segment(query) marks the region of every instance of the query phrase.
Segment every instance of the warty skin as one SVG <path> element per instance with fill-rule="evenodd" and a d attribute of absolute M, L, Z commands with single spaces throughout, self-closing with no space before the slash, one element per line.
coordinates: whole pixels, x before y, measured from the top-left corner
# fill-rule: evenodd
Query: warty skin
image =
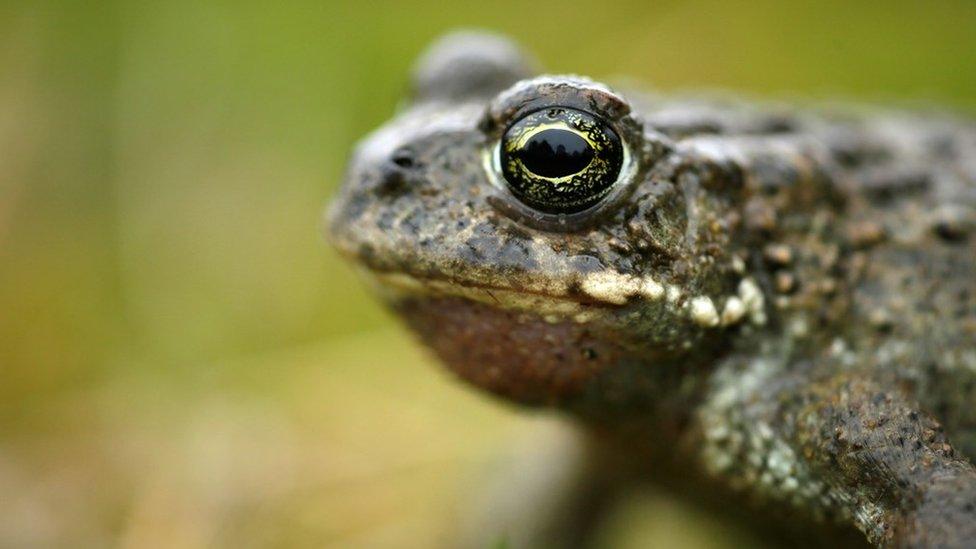
<path fill-rule="evenodd" d="M 483 33 L 459 33 L 441 39 L 418 62 L 410 105 L 359 145 L 327 217 L 328 238 L 447 367 L 469 383 L 509 401 L 563 410 L 584 428 L 590 460 L 579 472 L 578 485 L 602 487 L 649 478 L 707 503 L 749 501 L 747 521 L 757 517 L 781 539 L 906 547 L 966 547 L 976 539 L 976 409 L 976 144 L 974 122 L 947 115 L 859 109 L 788 108 L 729 100 L 619 92 L 580 76 L 537 76 L 534 63 L 507 40 Z M 587 212 L 558 215 L 535 212 L 510 193 L 492 155 L 505 129 L 528 113 L 555 106 L 583 110 L 606 122 L 620 135 L 629 155 L 609 197 Z M 572 545 L 586 538 L 579 512 L 560 517 L 578 525 L 539 529 Z M 594 498 L 589 488 L 566 497 Z"/>

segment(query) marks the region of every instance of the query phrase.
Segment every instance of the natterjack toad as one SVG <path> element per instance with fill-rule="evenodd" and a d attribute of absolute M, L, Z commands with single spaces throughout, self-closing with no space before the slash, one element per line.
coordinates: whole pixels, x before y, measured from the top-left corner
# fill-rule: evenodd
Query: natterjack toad
<path fill-rule="evenodd" d="M 331 243 L 357 264 L 387 302 L 455 374 L 486 391 L 523 404 L 561 408 L 587 428 L 602 467 L 582 467 L 605 493 L 613 483 L 594 479 L 644 476 L 708 503 L 745 501 L 768 526 L 826 531 L 843 539 L 851 525 L 875 545 L 963 547 L 976 542 L 976 335 L 976 124 L 935 114 L 774 106 L 715 99 L 620 93 L 582 76 L 536 76 L 533 63 L 504 38 L 466 32 L 445 37 L 425 54 L 415 70 L 414 92 L 403 112 L 359 144 L 326 223 Z M 578 512 L 558 531 L 582 541 L 585 521 Z M 596 498 L 593 490 L 577 490 L 577 498 Z"/>

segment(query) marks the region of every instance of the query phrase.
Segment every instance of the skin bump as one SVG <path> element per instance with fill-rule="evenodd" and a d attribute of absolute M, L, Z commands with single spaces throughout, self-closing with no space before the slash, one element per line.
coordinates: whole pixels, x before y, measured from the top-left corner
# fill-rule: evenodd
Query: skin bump
<path fill-rule="evenodd" d="M 692 299 L 689 303 L 689 313 L 692 320 L 701 327 L 711 327 L 718 326 L 720 322 L 720 318 L 713 302 L 711 298 L 706 296 L 699 296 Z"/>
<path fill-rule="evenodd" d="M 729 298 L 726 302 L 721 315 L 721 321 L 722 325 L 726 326 L 734 324 L 740 321 L 744 316 L 746 312 L 746 306 L 740 298 L 734 296 Z"/>
<path fill-rule="evenodd" d="M 580 282 L 580 289 L 589 296 L 597 300 L 618 305 L 626 304 L 629 298 L 641 290 L 641 280 L 636 277 L 611 271 L 604 271 L 586 275 Z"/>
<path fill-rule="evenodd" d="M 645 276 L 640 281 L 640 286 L 639 291 L 640 295 L 651 301 L 655 301 L 661 299 L 665 293 L 665 287 L 650 276 Z"/>

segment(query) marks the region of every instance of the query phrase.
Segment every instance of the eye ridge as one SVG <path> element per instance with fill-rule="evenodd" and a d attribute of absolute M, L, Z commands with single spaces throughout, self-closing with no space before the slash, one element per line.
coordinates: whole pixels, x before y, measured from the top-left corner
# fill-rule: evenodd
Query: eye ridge
<path fill-rule="evenodd" d="M 619 176 L 623 161 L 623 145 L 613 128 L 589 113 L 569 108 L 558 107 L 533 112 L 512 123 L 505 132 L 499 145 L 500 168 L 509 189 L 517 200 L 532 208 L 547 213 L 572 213 L 588 209 L 610 193 Z"/>

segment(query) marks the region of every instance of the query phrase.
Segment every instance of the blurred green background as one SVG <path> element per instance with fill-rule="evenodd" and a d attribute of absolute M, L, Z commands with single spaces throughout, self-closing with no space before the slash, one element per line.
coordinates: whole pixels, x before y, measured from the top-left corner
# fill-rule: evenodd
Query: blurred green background
<path fill-rule="evenodd" d="M 0 3 L 0 547 L 265 547 L 445 547 L 466 502 L 478 493 L 478 481 L 523 435 L 549 420 L 522 415 L 454 384 L 398 330 L 321 240 L 320 209 L 341 178 L 344 160 L 356 139 L 391 115 L 405 87 L 410 62 L 430 39 L 457 26 L 493 28 L 516 37 L 552 71 L 584 73 L 600 79 L 622 74 L 665 90 L 718 86 L 756 95 L 936 103 L 971 112 L 976 106 L 976 2 L 728 2 L 719 0 L 640 2 L 288 2 L 38 2 Z M 718 547 L 739 535 L 657 495 L 626 505 L 601 538 L 608 547 L 651 542 Z"/>

